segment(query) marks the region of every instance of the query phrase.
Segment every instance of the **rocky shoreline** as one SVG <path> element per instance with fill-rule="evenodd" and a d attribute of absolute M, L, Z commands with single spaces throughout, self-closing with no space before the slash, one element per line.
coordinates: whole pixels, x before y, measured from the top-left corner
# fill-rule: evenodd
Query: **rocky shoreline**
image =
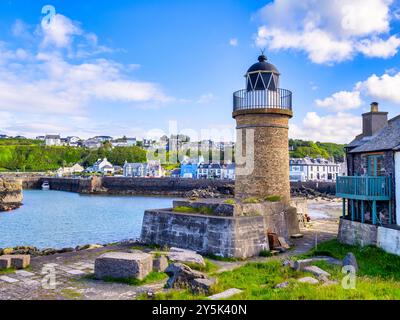
<path fill-rule="evenodd" d="M 119 242 L 107 244 L 101 245 L 103 244 L 90 244 L 78 246 L 74 248 L 65 248 L 59 249 L 51 248 L 39 249 L 33 246 L 19 246 L 8 248 L 0 248 L 0 255 L 20 255 L 43 256 L 51 256 L 51 255 L 67 253 L 84 251 L 97 249 L 111 246 L 126 245 L 142 245 L 138 240 L 125 240 Z"/>
<path fill-rule="evenodd" d="M 14 210 L 18 208 L 22 205 L 23 195 L 22 190 L 22 186 L 21 182 L 17 180 L 0 178 L 0 211 L 9 211 Z"/>

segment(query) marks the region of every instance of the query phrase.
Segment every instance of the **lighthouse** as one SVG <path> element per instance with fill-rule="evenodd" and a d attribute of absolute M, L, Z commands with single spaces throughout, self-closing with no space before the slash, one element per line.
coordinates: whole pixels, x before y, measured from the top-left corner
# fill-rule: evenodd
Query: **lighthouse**
<path fill-rule="evenodd" d="M 273 197 L 279 197 L 283 203 L 289 203 L 290 197 L 289 162 L 289 145 L 288 140 L 289 120 L 293 117 L 292 104 L 292 91 L 280 88 L 280 73 L 274 65 L 268 62 L 267 58 L 263 53 L 256 63 L 249 68 L 245 76 L 246 80 L 246 85 L 245 89 L 235 92 L 233 102 L 233 116 L 237 124 L 237 146 L 236 155 L 237 169 L 235 187 L 236 198 L 241 199 L 256 198 L 261 200 Z"/>

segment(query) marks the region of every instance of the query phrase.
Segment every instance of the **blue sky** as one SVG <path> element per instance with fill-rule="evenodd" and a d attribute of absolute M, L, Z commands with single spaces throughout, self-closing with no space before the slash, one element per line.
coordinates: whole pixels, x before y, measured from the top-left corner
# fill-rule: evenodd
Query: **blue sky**
<path fill-rule="evenodd" d="M 32 137 L 45 134 L 77 135 L 85 138 L 100 134 L 119 136 L 123 135 L 140 137 L 168 133 L 171 120 L 178 130 L 203 139 L 210 135 L 217 140 L 232 140 L 234 123 L 231 117 L 233 92 L 244 87 L 243 75 L 264 47 L 269 60 L 281 71 L 281 87 L 293 91 L 295 116 L 291 122 L 291 137 L 322 141 L 347 142 L 361 130 L 360 114 L 369 109 L 369 103 L 376 100 L 392 116 L 397 116 L 400 99 L 400 74 L 398 50 L 400 46 L 398 0 L 338 0 L 326 2 L 283 0 L 268 1 L 214 0 L 167 0 L 63 1 L 20 0 L 0 2 L 0 132 L 12 135 L 20 134 Z M 54 5 L 57 14 L 46 29 L 41 25 L 43 5 Z"/>

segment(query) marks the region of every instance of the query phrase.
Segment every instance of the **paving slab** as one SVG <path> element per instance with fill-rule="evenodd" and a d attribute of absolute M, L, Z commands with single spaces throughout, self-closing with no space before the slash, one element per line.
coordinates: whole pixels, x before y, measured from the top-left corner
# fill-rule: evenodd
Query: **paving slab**
<path fill-rule="evenodd" d="M 31 277 L 35 276 L 35 274 L 31 272 L 25 271 L 27 270 L 18 270 L 14 273 L 16 274 L 23 277 Z"/>
<path fill-rule="evenodd" d="M 73 269 L 66 272 L 69 274 L 78 276 L 82 275 L 86 275 L 86 273 L 84 271 L 75 269 Z"/>
<path fill-rule="evenodd" d="M 218 300 L 227 299 L 235 295 L 242 293 L 243 291 L 239 289 L 233 288 L 231 289 L 229 289 L 221 293 L 213 295 L 209 297 L 208 298 L 208 299 L 213 300 Z"/>
<path fill-rule="evenodd" d="M 11 277 L 5 276 L 0 276 L 0 280 L 5 282 L 8 283 L 12 284 L 13 283 L 19 282 L 19 280 Z"/>

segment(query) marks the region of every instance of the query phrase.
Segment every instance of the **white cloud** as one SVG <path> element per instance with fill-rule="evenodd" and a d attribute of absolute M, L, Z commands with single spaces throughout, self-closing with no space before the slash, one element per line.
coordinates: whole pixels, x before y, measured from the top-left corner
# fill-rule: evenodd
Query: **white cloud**
<path fill-rule="evenodd" d="M 238 47 L 239 42 L 237 38 L 232 38 L 232 40 L 231 38 L 229 42 L 230 46 L 236 47 L 237 45 Z"/>
<path fill-rule="evenodd" d="M 367 80 L 359 82 L 356 86 L 357 90 L 362 90 L 365 94 L 376 99 L 382 99 L 387 101 L 396 103 L 400 103 L 400 72 L 394 75 L 386 74 L 379 76 L 375 75 L 370 76 Z"/>
<path fill-rule="evenodd" d="M 22 134 L 32 136 L 47 133 L 73 133 L 86 137 L 102 131 L 116 131 L 121 129 L 121 124 L 101 123 L 88 116 L 91 109 L 102 111 L 98 106 L 111 102 L 113 108 L 120 106 L 133 107 L 160 106 L 174 99 L 166 95 L 158 84 L 133 78 L 131 73 L 141 66 L 137 64 L 121 64 L 107 58 L 93 59 L 94 54 L 108 52 L 107 48 L 100 45 L 95 34 L 85 32 L 78 24 L 63 16 L 57 14 L 55 23 L 49 30 L 38 27 L 41 32 L 29 33 L 29 29 L 36 29 L 18 20 L 13 27 L 13 34 L 24 47 L 13 49 L 14 45 L 0 41 L 0 128 L 8 134 L 13 135 Z M 125 132 L 130 133 L 132 128 L 124 128 Z"/>
<path fill-rule="evenodd" d="M 321 116 L 314 112 L 308 112 L 300 125 L 291 124 L 289 133 L 291 138 L 292 138 L 324 142 L 343 143 L 349 143 L 354 137 L 360 133 L 361 129 L 361 117 L 352 115 L 347 113 L 339 113 L 331 115 Z"/>
<path fill-rule="evenodd" d="M 60 14 L 56 14 L 53 18 L 50 23 L 45 26 L 46 27 L 42 26 L 43 37 L 42 46 L 54 45 L 59 48 L 63 48 L 68 47 L 72 44 L 73 37 L 77 35 L 81 35 L 83 32 L 80 27 L 77 23 L 64 16 Z"/>
<path fill-rule="evenodd" d="M 368 57 L 375 57 L 388 58 L 392 57 L 397 54 L 398 50 L 400 46 L 400 39 L 395 36 L 391 36 L 389 39 L 385 40 L 379 38 L 371 39 L 367 39 L 361 40 L 358 46 L 358 50 Z"/>
<path fill-rule="evenodd" d="M 211 102 L 216 99 L 215 98 L 214 94 L 210 93 L 206 93 L 208 94 L 203 94 L 197 101 L 197 103 L 202 104 L 206 104 Z"/>
<path fill-rule="evenodd" d="M 400 39 L 395 36 L 385 37 L 390 31 L 391 14 L 390 10 L 393 0 L 345 0 L 323 1 L 316 4 L 315 0 L 294 1 L 290 0 L 275 0 L 260 10 L 257 15 L 261 22 L 256 39 L 256 44 L 261 47 L 267 47 L 272 50 L 279 50 L 292 49 L 305 52 L 313 63 L 330 64 L 351 59 L 357 54 L 363 54 L 369 57 L 389 58 L 396 54 L 400 45 Z"/>
<path fill-rule="evenodd" d="M 315 100 L 316 106 L 328 109 L 331 111 L 342 111 L 359 108 L 363 104 L 360 96 L 360 92 L 356 91 L 348 92 L 350 91 L 341 91 L 333 94 L 333 95 L 322 100 L 319 99 Z"/>

